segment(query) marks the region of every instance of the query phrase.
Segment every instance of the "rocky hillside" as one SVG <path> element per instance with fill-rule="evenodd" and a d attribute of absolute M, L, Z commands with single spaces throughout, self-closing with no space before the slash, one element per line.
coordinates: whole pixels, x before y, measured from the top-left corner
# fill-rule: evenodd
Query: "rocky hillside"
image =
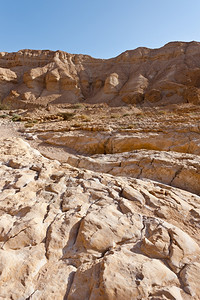
<path fill-rule="evenodd" d="M 185 43 L 183 42 L 172 42 L 159 49 L 138 48 L 135 50 L 125 52 L 115 58 L 105 60 L 97 59 L 84 55 L 75 55 L 60 51 L 55 52 L 46 50 L 42 51 L 30 50 L 22 50 L 16 53 L 0 53 L 0 101 L 13 108 L 26 107 L 45 106 L 49 103 L 53 104 L 82 102 L 93 103 L 107 103 L 113 106 L 120 105 L 141 103 L 153 105 L 157 105 L 173 103 L 193 103 L 195 104 L 200 102 L 200 43 L 196 42 Z"/>
<path fill-rule="evenodd" d="M 61 52 L 23 50 L 15 54 L 1 53 L 1 75 L 0 90 L 3 101 L 0 112 L 0 299 L 11 300 L 144 300 L 200 300 L 200 292 L 200 107 L 198 101 L 198 65 L 200 44 L 194 43 L 171 43 L 160 49 L 151 50 L 144 48 L 126 52 L 111 60 L 96 60 L 88 56 L 68 54 Z"/>
<path fill-rule="evenodd" d="M 200 199 L 197 195 L 153 181 L 122 177 L 117 177 L 104 173 L 95 172 L 83 169 L 73 168 L 66 164 L 61 165 L 58 161 L 50 161 L 19 138 L 1 140 L 0 146 L 1 152 L 0 186 L 1 190 L 0 201 L 0 235 L 1 281 L 0 294 L 2 299 L 124 299 L 199 299 L 200 295 L 199 285 L 200 271 L 200 240 L 199 231 Z"/>

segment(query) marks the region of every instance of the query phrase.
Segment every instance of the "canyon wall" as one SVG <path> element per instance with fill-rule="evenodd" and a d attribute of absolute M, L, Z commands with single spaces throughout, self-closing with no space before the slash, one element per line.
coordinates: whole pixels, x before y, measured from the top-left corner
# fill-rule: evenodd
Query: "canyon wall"
<path fill-rule="evenodd" d="M 134 50 L 127 51 L 114 58 L 105 60 L 101 59 L 96 59 L 86 55 L 70 54 L 62 51 L 36 50 L 21 50 L 16 53 L 0 53 L 0 101 L 9 106 L 14 108 L 25 107 L 46 106 L 49 104 L 85 102 L 90 103 L 107 103 L 112 106 L 131 104 L 165 105 L 172 103 L 188 103 L 199 104 L 200 100 L 200 43 L 196 42 L 172 42 L 159 49 L 138 48 Z"/>

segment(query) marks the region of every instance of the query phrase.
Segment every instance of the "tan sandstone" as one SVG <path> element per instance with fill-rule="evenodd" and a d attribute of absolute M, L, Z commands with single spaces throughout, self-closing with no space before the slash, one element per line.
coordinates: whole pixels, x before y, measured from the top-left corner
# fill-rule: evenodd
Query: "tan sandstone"
<path fill-rule="evenodd" d="M 159 49 L 140 48 L 122 53 L 118 57 L 107 60 L 95 59 L 86 55 L 74 55 L 59 51 L 22 50 L 16 53 L 0 53 L 0 242 L 0 299 L 16 300 L 95 299 L 119 300 L 123 299 L 166 300 L 200 300 L 200 236 L 199 232 L 200 216 L 200 160 L 200 125 L 199 91 L 200 81 L 199 60 L 200 46 L 198 42 L 173 42 Z"/>

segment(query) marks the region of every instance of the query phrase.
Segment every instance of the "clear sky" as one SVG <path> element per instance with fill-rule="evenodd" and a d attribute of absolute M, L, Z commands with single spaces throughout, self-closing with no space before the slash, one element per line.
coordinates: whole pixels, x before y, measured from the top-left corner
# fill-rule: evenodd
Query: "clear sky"
<path fill-rule="evenodd" d="M 61 50 L 72 53 L 80 53 L 102 58 L 108 58 L 116 56 L 122 52 L 142 46 L 152 48 L 158 48 L 171 41 L 200 41 L 200 0 L 0 0 L 0 51 L 14 52 L 23 49 L 40 49 Z"/>

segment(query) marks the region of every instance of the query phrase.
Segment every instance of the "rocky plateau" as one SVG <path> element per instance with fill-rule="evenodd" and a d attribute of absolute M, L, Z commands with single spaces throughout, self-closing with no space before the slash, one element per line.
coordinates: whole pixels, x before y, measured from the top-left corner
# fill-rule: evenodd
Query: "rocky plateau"
<path fill-rule="evenodd" d="M 200 43 L 172 42 L 159 49 L 140 48 L 125 52 L 115 58 L 103 60 L 84 55 L 74 55 L 59 51 L 22 50 L 16 53 L 0 53 L 0 254 L 0 299 L 11 300 L 149 300 L 200 300 L 200 107 Z"/>

